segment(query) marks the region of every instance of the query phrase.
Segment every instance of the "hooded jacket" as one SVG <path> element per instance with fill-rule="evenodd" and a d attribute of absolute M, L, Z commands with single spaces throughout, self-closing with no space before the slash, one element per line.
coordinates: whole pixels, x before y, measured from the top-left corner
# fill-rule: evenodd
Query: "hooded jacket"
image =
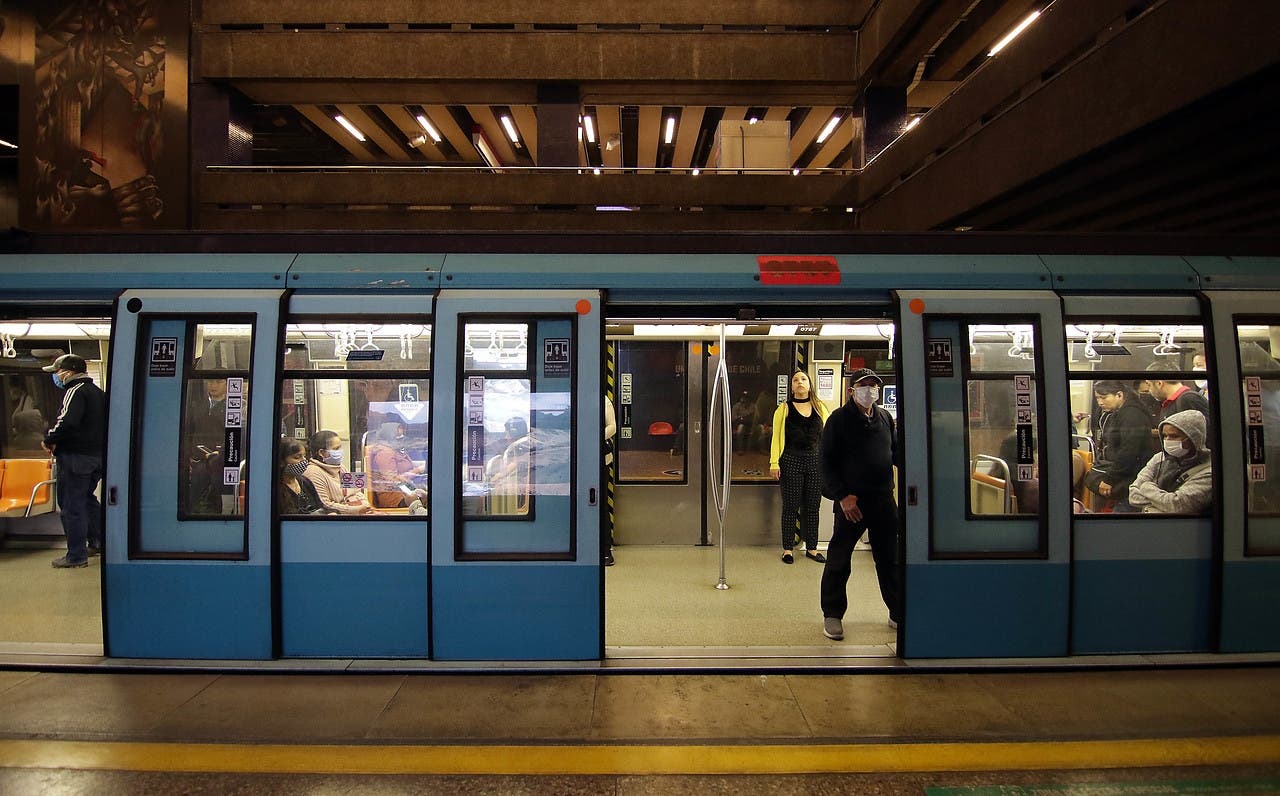
<path fill-rule="evenodd" d="M 1146 513 L 1203 514 L 1213 500 L 1213 486 L 1211 452 L 1206 443 L 1207 424 L 1204 414 L 1193 409 L 1174 413 L 1160 422 L 1177 428 L 1185 434 L 1194 447 L 1194 453 L 1181 459 L 1170 456 L 1162 450 L 1151 457 L 1129 488 L 1128 503 Z"/>

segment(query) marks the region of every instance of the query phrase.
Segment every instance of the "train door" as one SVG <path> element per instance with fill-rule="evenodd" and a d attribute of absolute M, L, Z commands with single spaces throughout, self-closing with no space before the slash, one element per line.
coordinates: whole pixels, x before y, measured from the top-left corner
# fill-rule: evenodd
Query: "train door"
<path fill-rule="evenodd" d="M 425 295 L 293 295 L 289 298 L 277 425 L 281 432 L 277 460 L 283 462 L 305 446 L 311 460 L 305 474 L 315 485 L 326 510 L 316 514 L 312 508 L 278 500 L 279 624 L 280 653 L 286 657 L 426 658 L 429 654 L 428 592 L 428 473 L 432 353 L 431 296 Z"/>
<path fill-rule="evenodd" d="M 1217 368 L 1210 367 L 1209 393 L 1218 392 L 1220 462 L 1224 464 L 1220 477 L 1220 506 L 1222 515 L 1220 652 L 1274 651 L 1280 648 L 1280 614 L 1274 608 L 1280 601 L 1280 320 L 1276 294 L 1239 291 L 1214 291 L 1206 294 L 1211 308 Z"/>
<path fill-rule="evenodd" d="M 989 293 L 915 291 L 901 293 L 902 393 L 926 399 L 903 403 L 900 426 L 904 447 L 905 607 L 901 654 L 907 657 L 1054 656 L 1066 654 L 1069 593 L 1069 496 L 1067 488 L 1067 401 L 1059 389 L 1045 389 L 1060 382 L 1064 367 L 1060 300 L 1054 293 L 1033 291 Z"/>
<path fill-rule="evenodd" d="M 119 298 L 109 407 L 112 445 L 107 454 L 105 493 L 107 653 L 111 656 L 222 659 L 262 659 L 272 657 L 271 478 L 245 479 L 249 462 L 269 462 L 274 453 L 272 422 L 281 290 L 204 291 L 144 290 L 126 292 Z"/>
<path fill-rule="evenodd" d="M 1214 556 L 1213 471 L 1210 449 L 1217 448 L 1215 396 L 1207 388 L 1206 362 L 1216 368 L 1218 357 L 1208 357 L 1199 301 L 1192 295 L 1157 297 L 1071 295 L 1063 298 L 1072 436 L 1071 455 L 1074 503 L 1072 543 L 1071 652 L 1075 654 L 1138 652 L 1206 651 L 1212 648 L 1216 598 Z M 1174 440 L 1164 419 L 1176 423 L 1178 439 Z"/>
<path fill-rule="evenodd" d="M 432 552 L 430 578 L 433 657 L 447 660 L 598 659 L 602 654 L 600 521 L 604 395 L 601 382 L 602 314 L 598 291 L 445 291 L 437 298 L 433 434 L 431 473 Z"/>

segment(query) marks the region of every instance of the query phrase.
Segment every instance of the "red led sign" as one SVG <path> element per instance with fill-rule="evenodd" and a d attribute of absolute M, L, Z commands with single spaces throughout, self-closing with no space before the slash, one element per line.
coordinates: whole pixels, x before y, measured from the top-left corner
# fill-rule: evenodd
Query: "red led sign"
<path fill-rule="evenodd" d="M 757 257 L 761 284 L 770 285 L 840 285 L 841 277 L 836 258 L 829 256 L 762 256 Z"/>

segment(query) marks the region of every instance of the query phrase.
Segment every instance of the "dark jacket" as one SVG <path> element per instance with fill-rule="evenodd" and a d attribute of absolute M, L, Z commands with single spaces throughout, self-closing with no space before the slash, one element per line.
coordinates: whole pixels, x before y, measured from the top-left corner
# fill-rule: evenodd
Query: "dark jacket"
<path fill-rule="evenodd" d="M 1175 398 L 1162 404 L 1160 419 L 1161 423 L 1169 417 L 1180 412 L 1193 409 L 1204 415 L 1207 423 L 1209 416 L 1209 407 L 1207 399 L 1193 389 L 1187 388 Z"/>
<path fill-rule="evenodd" d="M 1135 403 L 1125 403 L 1120 409 L 1105 414 L 1099 424 L 1098 445 L 1092 470 L 1086 477 L 1085 485 L 1092 491 L 1097 492 L 1101 482 L 1111 485 L 1111 499 L 1124 500 L 1128 486 L 1142 469 L 1155 451 L 1155 438 L 1152 433 L 1153 425 L 1145 408 Z"/>
<path fill-rule="evenodd" d="M 892 417 L 879 405 L 875 406 L 871 417 L 866 416 L 854 402 L 850 401 L 832 412 L 824 427 L 820 455 L 823 481 L 823 495 L 837 503 L 847 495 L 891 495 L 893 491 L 893 467 L 896 461 L 896 433 Z"/>
<path fill-rule="evenodd" d="M 296 476 L 300 491 L 295 493 L 283 484 L 279 484 L 278 508 L 280 515 L 318 514 L 330 513 L 325 508 L 312 482 L 304 476 Z"/>
<path fill-rule="evenodd" d="M 45 444 L 56 449 L 56 454 L 73 453 L 102 457 L 104 451 L 106 427 L 106 396 L 87 375 L 82 375 L 67 382 L 60 412 L 52 427 L 44 437 Z"/>

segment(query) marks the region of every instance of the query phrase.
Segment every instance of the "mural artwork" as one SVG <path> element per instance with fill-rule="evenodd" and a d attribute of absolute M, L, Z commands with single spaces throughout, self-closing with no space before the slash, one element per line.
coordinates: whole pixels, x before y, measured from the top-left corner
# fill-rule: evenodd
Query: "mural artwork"
<path fill-rule="evenodd" d="M 69 228 L 144 228 L 156 226 L 164 206 L 156 174 L 162 147 L 161 113 L 164 97 L 165 45 L 155 8 L 163 4 L 152 0 L 75 0 L 36 14 L 35 87 L 36 91 L 35 172 L 35 219 L 38 226 Z"/>

